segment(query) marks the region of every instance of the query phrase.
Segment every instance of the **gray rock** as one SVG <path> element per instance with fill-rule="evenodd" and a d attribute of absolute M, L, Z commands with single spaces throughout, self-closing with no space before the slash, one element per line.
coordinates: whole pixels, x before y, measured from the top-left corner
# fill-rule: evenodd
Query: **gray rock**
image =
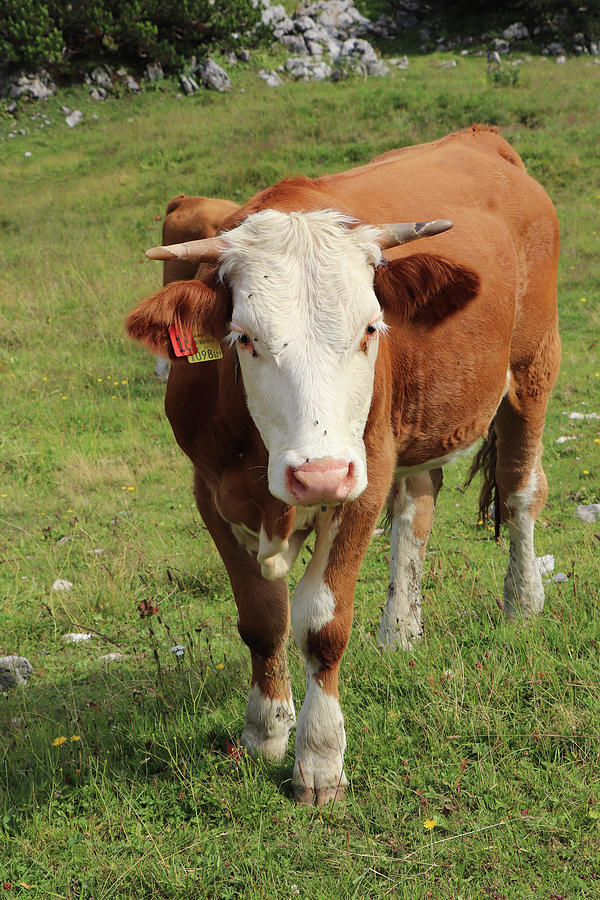
<path fill-rule="evenodd" d="M 406 70 L 409 66 L 409 62 L 408 57 L 405 55 L 400 58 L 391 58 L 387 60 L 389 64 L 393 65 L 397 68 L 402 70 Z"/>
<path fill-rule="evenodd" d="M 542 54 L 556 56 L 564 55 L 564 50 L 563 45 L 559 42 L 556 41 L 552 42 L 542 49 Z"/>
<path fill-rule="evenodd" d="M 0 657 L 0 691 L 5 691 L 19 684 L 23 685 L 33 672 L 33 666 L 25 657 L 13 655 L 9 656 Z"/>
<path fill-rule="evenodd" d="M 566 56 L 562 55 L 558 56 L 557 56 L 555 60 L 557 64 L 561 65 L 566 63 Z"/>
<path fill-rule="evenodd" d="M 70 128 L 73 128 L 79 124 L 83 119 L 83 115 L 80 110 L 75 110 L 67 116 L 65 121 Z"/>
<path fill-rule="evenodd" d="M 231 89 L 231 83 L 226 71 L 212 60 L 208 58 L 199 62 L 196 68 L 196 71 L 200 78 L 204 87 L 210 89 L 220 92 L 224 92 Z"/>
<path fill-rule="evenodd" d="M 496 51 L 501 54 L 507 54 L 510 50 L 510 46 L 507 40 L 495 38 L 492 42 Z"/>
<path fill-rule="evenodd" d="M 160 63 L 148 63 L 144 71 L 143 76 L 146 80 L 152 82 L 156 82 L 164 78 L 164 74 Z"/>
<path fill-rule="evenodd" d="M 315 28 L 315 23 L 312 18 L 306 15 L 300 15 L 295 18 L 294 23 L 294 27 L 296 31 L 300 32 L 304 32 Z"/>
<path fill-rule="evenodd" d="M 189 77 L 185 75 L 181 74 L 179 78 L 180 85 L 183 91 L 186 96 L 191 96 L 194 92 L 199 90 L 199 86 L 195 79 L 190 76 Z"/>
<path fill-rule="evenodd" d="M 63 641 L 68 642 L 78 643 L 87 641 L 93 638 L 93 633 L 67 633 L 63 635 Z"/>
<path fill-rule="evenodd" d="M 250 51 L 247 49 L 239 49 L 236 53 L 238 60 L 244 62 L 248 62 L 250 59 Z"/>
<path fill-rule="evenodd" d="M 105 88 L 99 87 L 92 87 L 90 91 L 90 98 L 96 101 L 101 101 L 105 100 L 108 94 Z"/>
<path fill-rule="evenodd" d="M 280 40 L 283 35 L 294 33 L 294 23 L 292 19 L 286 16 L 285 19 L 277 23 L 277 25 L 273 31 L 273 35 L 275 39 Z"/>
<path fill-rule="evenodd" d="M 292 53 L 298 55 L 308 55 L 308 49 L 304 40 L 300 34 L 296 34 L 294 35 L 285 35 L 278 41 Z"/>
<path fill-rule="evenodd" d="M 20 97 L 27 96 L 39 100 L 44 100 L 56 93 L 56 86 L 52 81 L 49 75 L 42 69 L 39 74 L 29 75 L 22 73 L 8 83 L 8 97 L 11 99 L 19 99 Z"/>
<path fill-rule="evenodd" d="M 285 9 L 282 5 L 276 5 L 274 6 L 268 6 L 264 8 L 261 17 L 262 24 L 267 27 L 273 27 L 282 22 L 288 18 Z"/>
<path fill-rule="evenodd" d="M 7 113 L 11 114 L 15 114 L 18 110 L 18 105 L 15 100 L 11 100 L 7 105 L 6 109 Z"/>
<path fill-rule="evenodd" d="M 103 655 L 98 658 L 101 663 L 106 666 L 113 662 L 119 662 L 124 658 L 124 654 L 117 652 L 112 652 Z"/>
<path fill-rule="evenodd" d="M 65 579 L 56 579 L 52 587 L 52 591 L 68 591 L 72 589 L 73 583 Z"/>
<path fill-rule="evenodd" d="M 262 69 L 258 72 L 258 76 L 265 81 L 267 85 L 271 87 L 275 87 L 279 86 L 283 83 L 282 80 L 275 70 L 266 70 Z"/>
<path fill-rule="evenodd" d="M 516 22 L 505 29 L 502 36 L 506 41 L 517 40 L 528 40 L 530 36 L 528 29 L 522 22 Z"/>
<path fill-rule="evenodd" d="M 374 49 L 370 43 L 363 39 L 355 38 L 351 38 L 343 42 L 338 59 L 340 60 L 344 59 L 354 71 L 372 76 L 382 76 L 388 74 L 389 70 L 382 61 L 377 56 Z"/>
<path fill-rule="evenodd" d="M 589 49 L 592 56 L 596 57 L 599 55 L 600 51 L 600 45 L 595 41 L 590 41 Z"/>
<path fill-rule="evenodd" d="M 127 74 L 124 78 L 125 87 L 130 91 L 136 93 L 140 91 L 140 86 L 136 79 L 132 75 Z"/>
<path fill-rule="evenodd" d="M 565 573 L 561 572 L 558 572 L 553 576 L 552 581 L 559 584 L 568 582 L 568 577 Z"/>
<path fill-rule="evenodd" d="M 99 66 L 94 68 L 90 74 L 90 78 L 93 83 L 108 90 L 112 84 L 112 79 L 106 67 L 102 66 Z"/>
<path fill-rule="evenodd" d="M 582 505 L 578 505 L 576 509 L 576 516 L 586 523 L 594 523 L 600 520 L 600 503 L 593 503 L 595 504 Z"/>

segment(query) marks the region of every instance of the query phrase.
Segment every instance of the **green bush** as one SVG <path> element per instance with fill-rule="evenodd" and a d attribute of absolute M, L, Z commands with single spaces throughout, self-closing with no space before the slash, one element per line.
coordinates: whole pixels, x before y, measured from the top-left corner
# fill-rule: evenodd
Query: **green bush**
<path fill-rule="evenodd" d="M 4 0 L 0 13 L 0 63 L 4 60 L 11 66 L 28 68 L 46 64 L 58 64 L 62 58 L 63 42 L 62 35 L 46 4 L 41 3 L 36 0 Z"/>
<path fill-rule="evenodd" d="M 46 0 L 45 4 L 30 0 L 6 0 L 0 11 L 0 56 L 13 67 L 35 68 L 44 65 L 64 67 L 77 60 L 112 60 L 142 65 L 146 61 L 157 61 L 167 70 L 178 66 L 187 57 L 203 48 L 239 46 L 259 38 L 260 30 L 251 37 L 245 33 L 260 23 L 260 13 L 252 7 L 251 0 L 134 0 L 125 4 L 116 0 L 76 0 L 66 3 L 61 0 Z M 230 37 L 234 30 L 241 36 L 236 41 Z"/>

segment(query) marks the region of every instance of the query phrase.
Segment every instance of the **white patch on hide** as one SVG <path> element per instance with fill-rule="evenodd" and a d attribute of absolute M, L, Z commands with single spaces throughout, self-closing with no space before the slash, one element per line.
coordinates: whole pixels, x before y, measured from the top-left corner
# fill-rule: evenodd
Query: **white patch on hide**
<path fill-rule="evenodd" d="M 416 513 L 416 504 L 403 485 L 399 485 L 397 494 L 393 501 L 392 512 L 393 516 L 390 539 L 390 580 L 385 608 L 382 617 L 378 633 L 379 643 L 384 647 L 408 650 L 413 646 L 414 641 L 422 636 L 422 613 L 421 576 L 422 562 L 418 552 L 423 542 L 414 536 L 413 520 Z"/>
<path fill-rule="evenodd" d="M 241 742 L 251 756 L 259 755 L 270 761 L 277 762 L 283 758 L 287 749 L 289 734 L 294 727 L 296 720 L 293 702 L 290 694 L 290 701 L 265 697 L 256 683 L 250 690 L 247 704 L 244 730 L 241 737 Z"/>

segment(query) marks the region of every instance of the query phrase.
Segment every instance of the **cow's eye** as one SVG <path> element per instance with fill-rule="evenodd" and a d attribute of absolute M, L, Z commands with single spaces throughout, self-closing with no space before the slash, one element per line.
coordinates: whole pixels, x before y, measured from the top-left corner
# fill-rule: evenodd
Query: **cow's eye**
<path fill-rule="evenodd" d="M 240 334 L 238 338 L 238 342 L 243 345 L 247 345 L 250 343 L 250 339 L 248 335 L 246 334 Z"/>
<path fill-rule="evenodd" d="M 377 329 L 375 325 L 373 324 L 369 324 L 366 329 L 366 334 L 369 335 L 373 335 L 376 333 Z"/>

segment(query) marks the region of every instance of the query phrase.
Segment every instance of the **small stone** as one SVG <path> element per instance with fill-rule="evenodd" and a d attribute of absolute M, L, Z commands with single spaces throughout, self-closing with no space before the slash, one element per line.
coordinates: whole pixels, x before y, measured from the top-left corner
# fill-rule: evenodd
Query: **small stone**
<path fill-rule="evenodd" d="M 582 421 L 583 420 L 600 420 L 600 416 L 594 412 L 588 413 L 583 413 L 576 411 L 571 413 L 563 412 L 563 415 L 568 415 L 569 419 L 572 420 Z"/>
<path fill-rule="evenodd" d="M 552 581 L 557 584 L 564 583 L 568 582 L 568 577 L 565 573 L 561 572 L 558 572 L 553 576 Z"/>
<path fill-rule="evenodd" d="M 124 654 L 117 652 L 112 652 L 107 654 L 103 655 L 98 658 L 100 662 L 104 665 L 108 665 L 113 662 L 119 662 L 124 658 Z"/>
<path fill-rule="evenodd" d="M 562 435 L 557 438 L 555 442 L 559 444 L 563 444 L 570 441 L 577 440 L 578 436 L 576 435 Z"/>
<path fill-rule="evenodd" d="M 600 520 L 600 503 L 592 503 L 594 504 L 578 505 L 576 509 L 576 516 L 586 523 L 594 523 Z"/>
<path fill-rule="evenodd" d="M 453 59 L 454 60 L 447 60 L 442 62 L 441 67 L 446 69 L 456 67 L 457 65 L 457 61 Z"/>
<path fill-rule="evenodd" d="M 98 549 L 94 549 L 87 551 L 89 554 L 94 555 L 98 557 L 103 554 L 104 554 L 105 550 L 104 548 L 96 548 Z"/>
<path fill-rule="evenodd" d="M 24 156 L 27 158 L 32 157 L 32 153 L 28 151 L 24 153 Z"/>
<path fill-rule="evenodd" d="M 66 120 L 67 125 L 71 128 L 73 128 L 79 124 L 83 119 L 83 115 L 80 110 L 75 110 L 69 115 L 67 115 Z"/>
<path fill-rule="evenodd" d="M 186 96 L 191 96 L 195 91 L 199 90 L 199 86 L 197 82 L 191 77 L 186 76 L 182 74 L 179 79 L 180 80 L 180 84 Z"/>
<path fill-rule="evenodd" d="M 546 555 L 541 557 L 537 557 L 536 561 L 540 575 L 545 576 L 551 575 L 554 570 L 555 562 L 553 555 Z"/>
<path fill-rule="evenodd" d="M 19 684 L 23 685 L 30 676 L 33 671 L 33 667 L 29 661 L 24 657 L 15 655 L 0 657 L 0 691 L 5 691 Z"/>
<path fill-rule="evenodd" d="M 557 64 L 561 65 L 566 63 L 566 57 L 563 55 L 561 55 L 556 57 L 556 64 Z"/>
<path fill-rule="evenodd" d="M 67 633 L 63 635 L 63 641 L 67 642 L 71 642 L 75 643 L 84 642 L 92 639 L 93 635 L 92 633 Z"/>
<path fill-rule="evenodd" d="M 140 85 L 133 76 L 127 74 L 124 80 L 125 82 L 125 87 L 130 91 L 136 93 L 140 91 Z"/>
<path fill-rule="evenodd" d="M 73 583 L 65 579 L 56 579 L 52 587 L 52 591 L 70 591 L 73 587 Z"/>
<path fill-rule="evenodd" d="M 265 81 L 268 86 L 272 87 L 276 87 L 282 85 L 282 80 L 279 76 L 276 71 L 272 70 L 266 70 L 262 69 L 258 72 L 258 76 Z"/>

